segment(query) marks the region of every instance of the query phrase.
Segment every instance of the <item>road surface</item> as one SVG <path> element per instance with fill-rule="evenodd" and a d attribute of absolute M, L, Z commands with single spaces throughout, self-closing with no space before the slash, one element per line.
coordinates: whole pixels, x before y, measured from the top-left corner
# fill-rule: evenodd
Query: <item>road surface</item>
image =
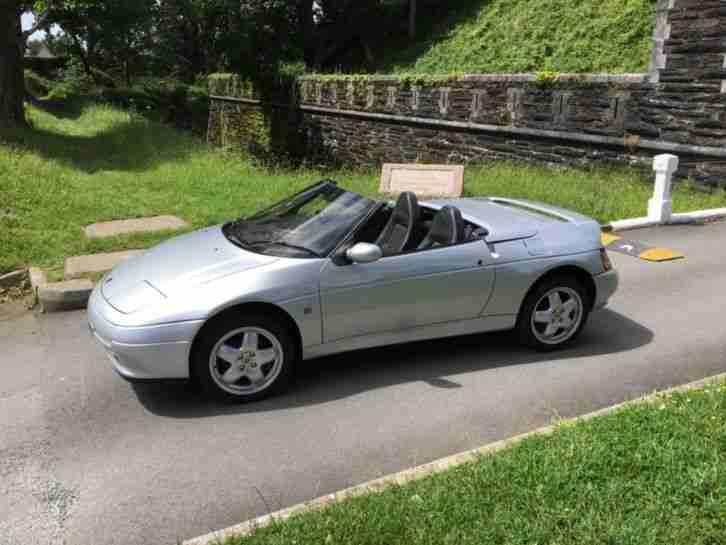
<path fill-rule="evenodd" d="M 0 544 L 65 543 L 81 545 L 167 545 L 364 481 L 545 425 L 557 416 L 572 417 L 662 388 L 726 371 L 726 223 L 704 227 L 673 227 L 630 232 L 629 237 L 682 250 L 688 259 L 658 265 L 615 254 L 611 255 L 622 275 L 622 287 L 609 309 L 594 315 L 579 344 L 555 355 L 541 355 L 516 346 L 506 335 L 481 335 L 364 351 L 310 362 L 288 395 L 248 406 L 222 406 L 207 402 L 185 386 L 130 386 L 115 375 L 102 352 L 89 337 L 83 312 L 41 315 L 26 312 L 0 320 Z"/>

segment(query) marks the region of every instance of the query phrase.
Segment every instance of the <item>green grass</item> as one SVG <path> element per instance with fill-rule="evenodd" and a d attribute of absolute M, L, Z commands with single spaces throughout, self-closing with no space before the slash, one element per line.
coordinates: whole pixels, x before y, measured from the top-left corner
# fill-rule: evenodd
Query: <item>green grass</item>
<path fill-rule="evenodd" d="M 385 62 L 377 69 L 382 72 L 400 72 L 438 74 L 454 72 L 481 73 L 512 72 L 599 72 L 622 73 L 647 71 L 652 46 L 652 34 L 655 22 L 655 0 L 455 0 L 447 3 L 448 14 L 445 18 L 423 17 L 414 44 L 399 38 L 385 46 Z"/>
<path fill-rule="evenodd" d="M 726 386 L 719 384 L 697 391 L 657 397 L 653 402 L 631 406 L 616 413 L 579 424 L 562 424 L 551 436 L 535 436 L 506 451 L 482 457 L 477 461 L 409 484 L 390 488 L 380 493 L 344 501 L 319 512 L 300 515 L 271 527 L 260 529 L 252 537 L 227 539 L 225 545 L 357 544 L 465 545 L 469 544 L 636 545 L 713 545 L 726 543 Z"/>
<path fill-rule="evenodd" d="M 52 114 L 34 107 L 28 111 L 35 129 L 0 133 L 0 181 L 0 273 L 27 265 L 41 266 L 58 277 L 65 256 L 132 248 L 146 247 L 162 240 L 170 234 L 138 235 L 102 240 L 84 240 L 82 226 L 99 221 L 164 214 L 177 214 L 197 228 L 239 217 L 277 200 L 325 176 L 332 176 L 350 189 L 369 195 L 376 195 L 380 170 L 323 172 L 307 169 L 270 171 L 258 167 L 239 154 L 213 149 L 194 137 L 146 119 L 141 116 L 105 106 L 95 105 Z M 575 170 L 556 170 L 497 162 L 466 169 L 466 195 L 491 195 L 527 197 L 561 205 L 595 217 L 602 222 L 644 215 L 652 185 L 644 183 L 639 170 L 615 170 L 586 172 Z M 680 211 L 726 206 L 723 192 L 708 194 L 682 186 L 674 195 L 675 208 Z"/>

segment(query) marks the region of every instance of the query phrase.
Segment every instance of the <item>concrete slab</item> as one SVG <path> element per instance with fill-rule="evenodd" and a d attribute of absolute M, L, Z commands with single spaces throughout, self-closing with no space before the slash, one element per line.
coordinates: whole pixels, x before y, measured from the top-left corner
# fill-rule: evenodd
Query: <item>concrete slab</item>
<path fill-rule="evenodd" d="M 103 238 L 133 233 L 162 231 L 169 230 L 176 230 L 188 227 L 188 223 L 177 216 L 163 215 L 153 217 L 129 219 L 104 222 L 89 225 L 83 228 L 84 234 L 89 238 Z"/>
<path fill-rule="evenodd" d="M 92 281 L 85 279 L 76 279 L 54 283 L 50 283 L 39 286 L 38 291 L 38 300 L 44 312 L 52 312 L 68 310 L 75 310 L 85 308 L 94 286 Z"/>
<path fill-rule="evenodd" d="M 80 278 L 86 275 L 102 273 L 109 271 L 119 263 L 131 257 L 141 254 L 145 250 L 130 250 L 117 252 L 68 257 L 65 261 L 64 274 L 64 278 L 68 280 Z"/>
<path fill-rule="evenodd" d="M 431 165 L 409 164 L 384 164 L 382 174 L 380 189 L 380 193 L 398 194 L 405 191 L 412 191 L 419 197 L 432 197 L 436 196 L 449 197 L 460 197 L 463 191 L 464 175 L 464 167 L 460 165 Z"/>

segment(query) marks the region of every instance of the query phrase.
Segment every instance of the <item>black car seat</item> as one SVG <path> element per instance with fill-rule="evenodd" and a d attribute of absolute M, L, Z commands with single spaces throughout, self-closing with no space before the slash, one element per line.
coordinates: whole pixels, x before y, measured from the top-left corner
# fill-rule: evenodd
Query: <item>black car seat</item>
<path fill-rule="evenodd" d="M 418 247 L 419 250 L 423 250 L 441 246 L 445 246 L 458 243 L 464 241 L 465 224 L 461 213 L 458 208 L 450 206 L 444 206 L 435 215 L 430 229 L 427 235 Z"/>
<path fill-rule="evenodd" d="M 384 257 L 398 254 L 402 252 L 410 240 L 415 225 L 419 218 L 419 210 L 417 198 L 413 192 L 403 192 L 399 197 L 390 219 L 375 243 L 377 245 L 381 247 Z"/>

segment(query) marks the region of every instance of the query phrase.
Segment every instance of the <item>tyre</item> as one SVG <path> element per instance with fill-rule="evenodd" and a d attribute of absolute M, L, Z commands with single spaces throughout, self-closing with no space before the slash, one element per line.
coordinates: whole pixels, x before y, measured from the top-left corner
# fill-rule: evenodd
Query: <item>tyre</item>
<path fill-rule="evenodd" d="M 535 287 L 526 297 L 517 320 L 516 333 L 521 343 L 525 345 L 541 351 L 552 351 L 572 343 L 580 334 L 586 323 L 591 307 L 590 297 L 587 291 L 576 278 L 565 276 L 556 276 L 545 280 Z"/>
<path fill-rule="evenodd" d="M 256 401 L 282 392 L 289 385 L 298 356 L 294 337 L 286 325 L 273 317 L 259 314 L 243 315 L 229 314 L 213 320 L 204 326 L 195 344 L 191 360 L 192 375 L 206 394 L 215 399 L 227 402 L 245 402 Z"/>

